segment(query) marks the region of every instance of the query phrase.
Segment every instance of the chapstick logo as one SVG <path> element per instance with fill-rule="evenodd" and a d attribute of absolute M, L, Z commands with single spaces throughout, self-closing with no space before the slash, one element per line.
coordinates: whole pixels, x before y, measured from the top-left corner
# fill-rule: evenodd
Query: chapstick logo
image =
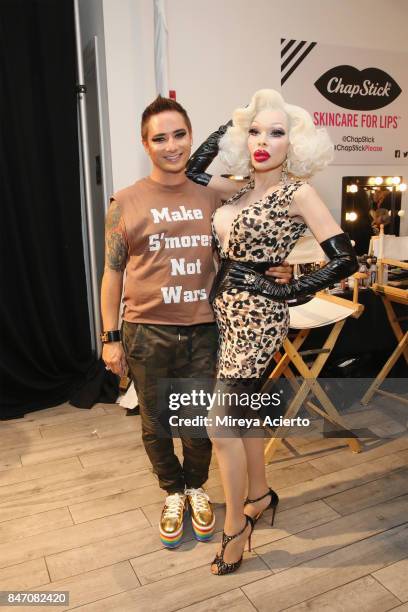
<path fill-rule="evenodd" d="M 323 74 L 314 84 L 320 93 L 331 102 L 343 108 L 355 110 L 374 110 L 386 106 L 395 100 L 400 94 L 402 90 L 394 79 L 381 69 L 371 67 L 360 71 L 355 67 L 347 65 L 340 65 L 332 68 Z"/>

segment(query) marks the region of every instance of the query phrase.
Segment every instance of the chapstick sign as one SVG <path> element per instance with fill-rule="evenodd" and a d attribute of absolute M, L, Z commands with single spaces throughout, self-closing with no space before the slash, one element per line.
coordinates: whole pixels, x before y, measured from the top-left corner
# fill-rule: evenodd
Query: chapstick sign
<path fill-rule="evenodd" d="M 334 164 L 383 164 L 408 165 L 408 75 L 406 69 L 408 57 L 404 54 L 365 49 L 325 45 L 318 43 L 281 38 L 281 80 L 282 94 L 286 100 L 305 108 L 311 113 L 315 126 L 327 128 L 335 147 Z"/>

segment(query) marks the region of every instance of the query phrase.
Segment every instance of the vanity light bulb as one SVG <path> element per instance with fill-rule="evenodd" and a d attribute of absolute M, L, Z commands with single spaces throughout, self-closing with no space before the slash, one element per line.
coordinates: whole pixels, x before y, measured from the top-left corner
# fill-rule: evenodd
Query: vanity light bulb
<path fill-rule="evenodd" d="M 392 179 L 392 183 L 395 185 L 396 185 L 400 184 L 401 180 L 400 177 L 396 176 L 395 175 Z"/>
<path fill-rule="evenodd" d="M 376 185 L 381 185 L 383 182 L 383 178 L 378 176 L 377 176 L 374 181 Z"/>
<path fill-rule="evenodd" d="M 349 213 L 349 220 L 352 222 L 356 221 L 358 217 L 357 213 L 353 211 Z"/>
<path fill-rule="evenodd" d="M 349 187 L 350 194 L 351 193 L 357 193 L 358 191 L 358 186 L 355 184 L 351 184 Z"/>
<path fill-rule="evenodd" d="M 398 190 L 401 192 L 403 192 L 407 190 L 407 184 L 403 183 L 400 183 L 398 186 Z"/>

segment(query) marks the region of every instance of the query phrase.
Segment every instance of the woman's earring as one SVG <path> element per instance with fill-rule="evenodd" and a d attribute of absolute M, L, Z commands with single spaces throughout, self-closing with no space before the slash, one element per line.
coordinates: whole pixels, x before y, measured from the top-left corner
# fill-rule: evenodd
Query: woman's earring
<path fill-rule="evenodd" d="M 282 166 L 281 175 L 281 182 L 285 184 L 288 180 L 288 167 L 287 158 L 286 158 Z"/>

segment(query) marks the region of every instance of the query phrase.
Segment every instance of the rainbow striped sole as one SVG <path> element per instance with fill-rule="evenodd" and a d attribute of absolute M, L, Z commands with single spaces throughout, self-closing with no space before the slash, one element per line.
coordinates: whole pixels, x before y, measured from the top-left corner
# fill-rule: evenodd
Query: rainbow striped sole
<path fill-rule="evenodd" d="M 174 548 L 178 547 L 181 543 L 183 535 L 184 529 L 184 516 L 183 521 L 178 531 L 170 535 L 162 531 L 162 530 L 159 524 L 160 538 L 163 545 L 167 548 Z"/>
<path fill-rule="evenodd" d="M 213 537 L 215 528 L 215 515 L 212 522 L 209 526 L 204 527 L 197 524 L 194 520 L 192 513 L 191 514 L 191 518 L 193 531 L 195 538 L 199 541 L 204 542 L 209 541 Z"/>

